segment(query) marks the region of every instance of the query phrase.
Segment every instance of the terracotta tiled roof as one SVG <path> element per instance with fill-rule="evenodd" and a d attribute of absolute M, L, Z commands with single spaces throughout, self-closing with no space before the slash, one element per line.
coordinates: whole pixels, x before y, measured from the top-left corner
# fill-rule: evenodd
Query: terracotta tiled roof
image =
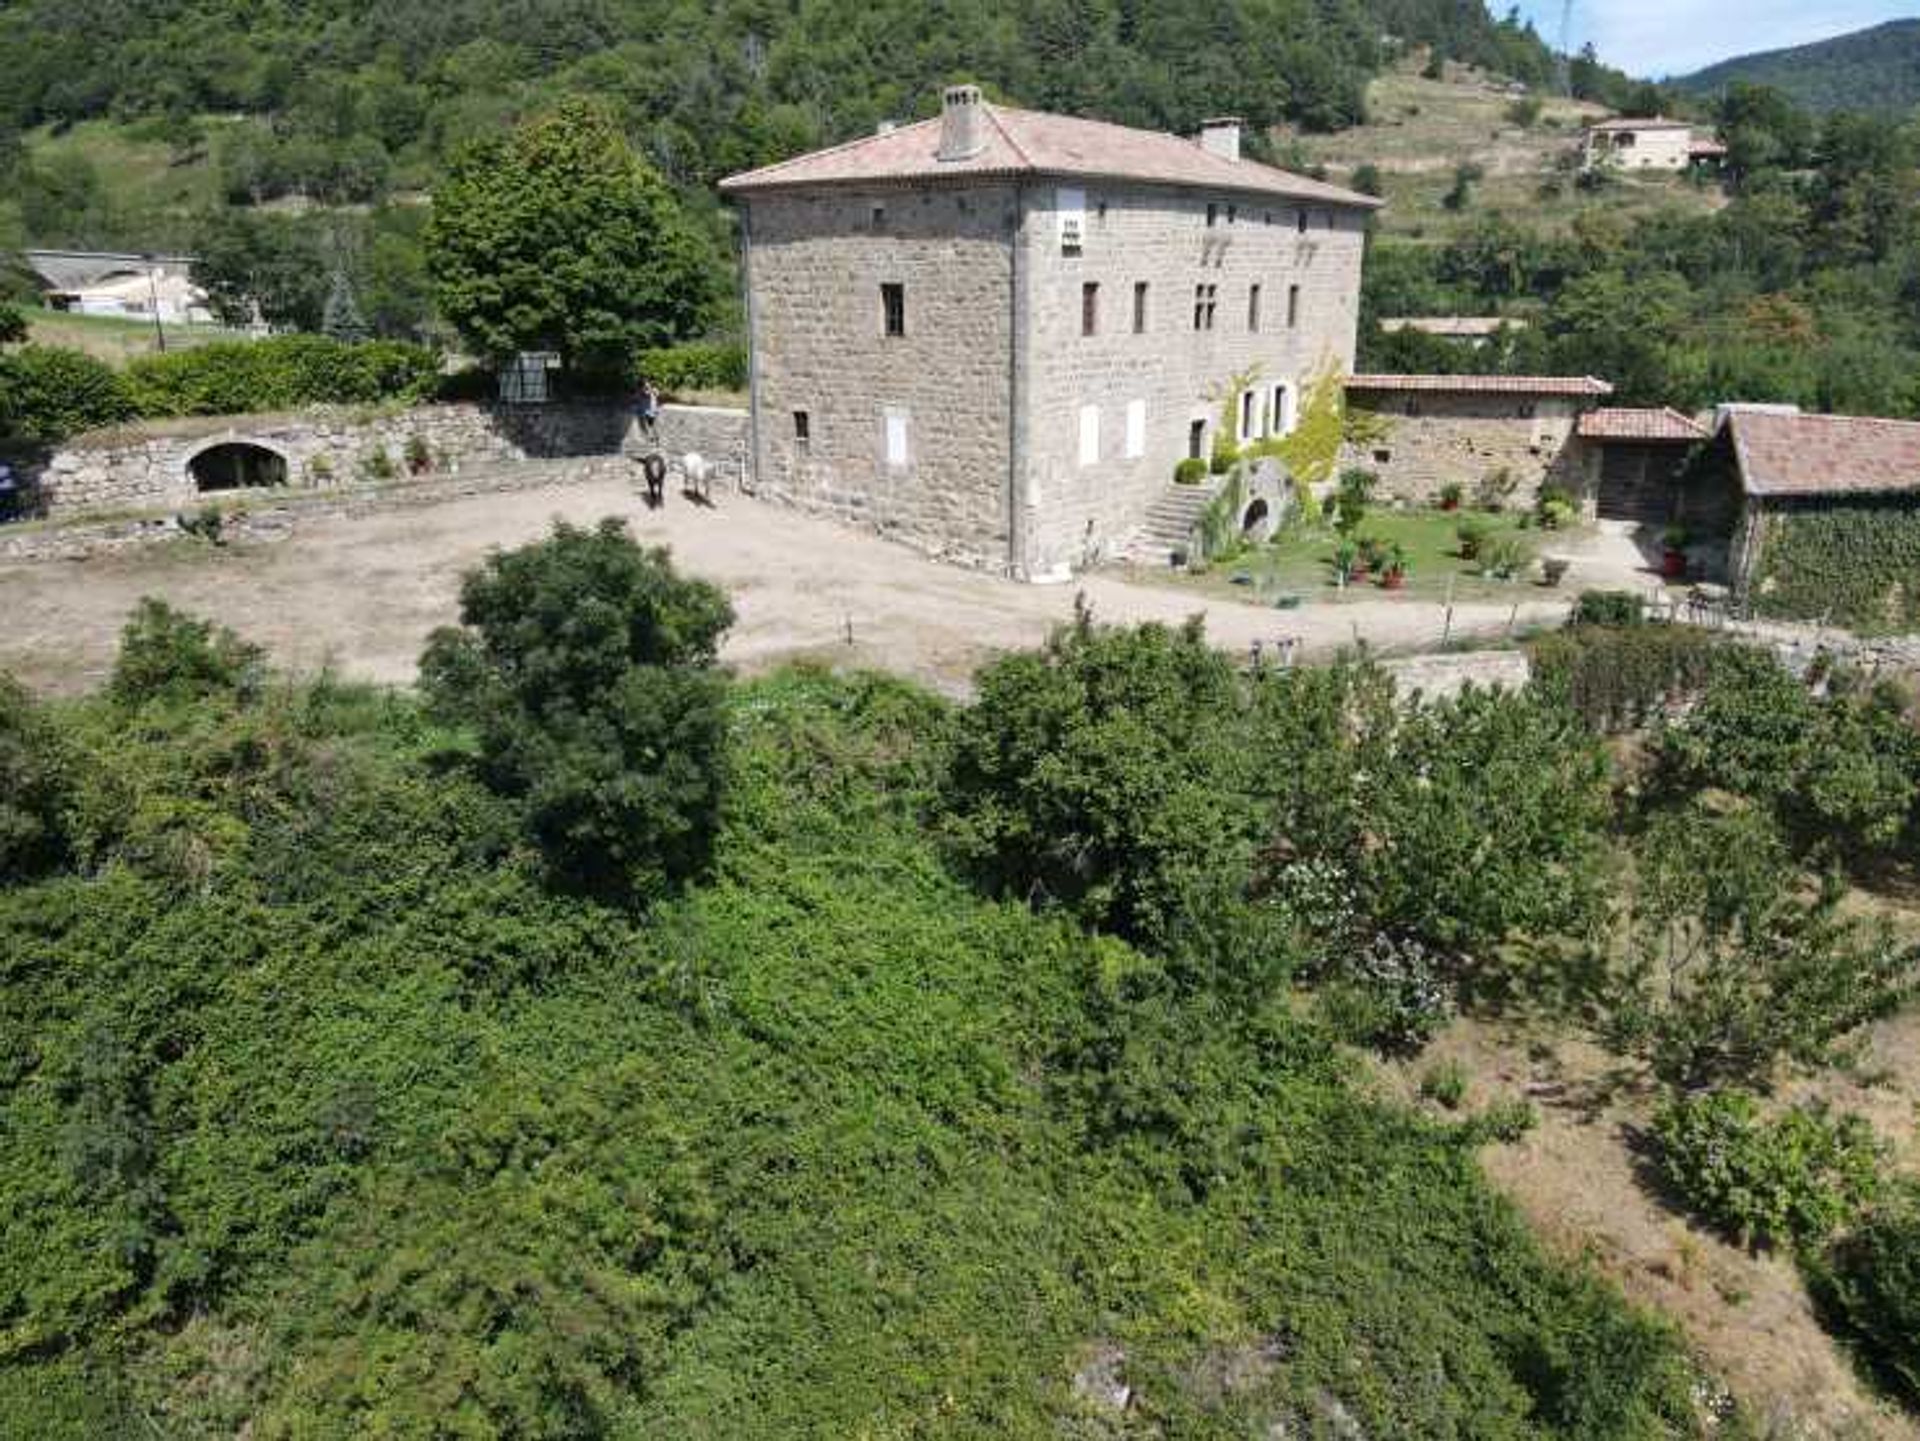
<path fill-rule="evenodd" d="M 1711 432 L 1688 417 L 1670 408 L 1653 409 L 1601 408 L 1584 413 L 1578 420 L 1577 432 L 1583 439 L 1691 443 L 1706 439 Z"/>
<path fill-rule="evenodd" d="M 1378 208 L 1379 199 L 1245 159 L 1233 160 L 1203 149 L 1195 140 L 1086 119 L 982 103 L 984 145 L 978 153 L 964 160 L 944 161 L 935 158 L 943 125 L 938 117 L 729 177 L 719 183 L 724 192 L 740 192 L 778 187 L 875 182 L 907 182 L 937 178 L 1036 175 L 1129 180 L 1259 194 L 1359 208 Z"/>
<path fill-rule="evenodd" d="M 1350 376 L 1344 383 L 1348 391 L 1408 391 L 1471 394 L 1498 394 L 1603 397 L 1611 394 L 1613 387 L 1607 382 L 1590 376 L 1574 377 L 1483 375 L 1418 375 L 1365 374 Z"/>
<path fill-rule="evenodd" d="M 1744 488 L 1749 495 L 1786 497 L 1920 492 L 1920 422 L 1867 418 L 1734 410 L 1727 419 Z"/>

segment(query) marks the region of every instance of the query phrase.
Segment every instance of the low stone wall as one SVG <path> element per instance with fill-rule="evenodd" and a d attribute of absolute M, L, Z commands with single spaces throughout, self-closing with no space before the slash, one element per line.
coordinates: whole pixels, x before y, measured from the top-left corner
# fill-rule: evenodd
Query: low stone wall
<path fill-rule="evenodd" d="M 654 439 L 642 438 L 625 406 L 602 403 L 512 407 L 472 404 L 433 405 L 392 412 L 328 408 L 287 414 L 200 418 L 116 427 L 76 438 L 24 473 L 40 512 L 53 520 L 95 513 L 191 508 L 205 495 L 194 466 L 222 446 L 252 446 L 255 459 L 283 471 L 286 491 L 346 489 L 458 474 L 473 467 L 542 459 L 613 457 L 658 449 L 676 464 L 683 454 L 696 451 L 708 460 L 716 484 L 744 488 L 748 427 L 746 411 L 692 406 L 664 406 Z M 278 485 L 257 493 L 277 494 Z"/>
<path fill-rule="evenodd" d="M 1589 502 L 1586 470 L 1574 434 L 1579 406 L 1559 397 L 1433 393 L 1372 392 L 1349 389 L 1350 407 L 1369 412 L 1383 422 L 1384 435 L 1365 443 L 1343 445 L 1338 468 L 1365 468 L 1380 477 L 1380 495 L 1430 505 L 1449 482 L 1462 485 L 1468 505 L 1482 481 L 1499 470 L 1510 472 L 1516 487 L 1506 503 L 1515 508 L 1531 507 L 1545 484 L 1559 484 Z"/>

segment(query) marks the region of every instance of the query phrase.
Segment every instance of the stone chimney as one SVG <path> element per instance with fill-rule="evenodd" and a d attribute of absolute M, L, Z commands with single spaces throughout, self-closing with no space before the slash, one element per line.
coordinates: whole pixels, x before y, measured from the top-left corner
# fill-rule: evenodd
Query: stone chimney
<path fill-rule="evenodd" d="M 1240 160 L 1242 121 L 1239 117 L 1222 117 L 1203 120 L 1200 127 L 1199 144 L 1208 153 L 1233 161 Z"/>
<path fill-rule="evenodd" d="M 985 127 L 980 90 L 974 85 L 955 85 L 946 88 L 943 94 L 942 122 L 937 157 L 939 161 L 961 161 L 979 154 L 985 145 Z"/>

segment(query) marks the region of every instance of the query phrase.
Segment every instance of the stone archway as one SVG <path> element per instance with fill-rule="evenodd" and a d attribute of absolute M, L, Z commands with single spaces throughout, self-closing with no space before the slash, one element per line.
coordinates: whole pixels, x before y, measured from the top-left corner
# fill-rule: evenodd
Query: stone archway
<path fill-rule="evenodd" d="M 1273 528 L 1270 508 L 1265 498 L 1255 497 L 1245 508 L 1240 520 L 1240 528 L 1243 536 L 1251 539 L 1264 540 Z"/>
<path fill-rule="evenodd" d="M 277 448 L 254 441 L 222 440 L 202 448 L 189 457 L 186 463 L 187 474 L 197 491 L 202 493 L 286 485 L 290 479 L 289 459 Z"/>

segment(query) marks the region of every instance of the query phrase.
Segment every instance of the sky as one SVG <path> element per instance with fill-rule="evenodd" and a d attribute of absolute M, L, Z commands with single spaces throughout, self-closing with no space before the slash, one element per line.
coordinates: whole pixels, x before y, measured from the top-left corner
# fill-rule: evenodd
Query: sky
<path fill-rule="evenodd" d="M 1689 72 L 1728 57 L 1807 43 L 1917 14 L 1917 0 L 1741 0 L 1737 7 L 1726 0 L 1573 0 L 1572 48 L 1592 40 L 1604 61 L 1636 75 L 1653 78 Z M 1521 0 L 1521 8 L 1549 43 L 1559 45 L 1562 0 Z M 1498 15 L 1507 8 L 1503 0 L 1488 5 Z"/>

